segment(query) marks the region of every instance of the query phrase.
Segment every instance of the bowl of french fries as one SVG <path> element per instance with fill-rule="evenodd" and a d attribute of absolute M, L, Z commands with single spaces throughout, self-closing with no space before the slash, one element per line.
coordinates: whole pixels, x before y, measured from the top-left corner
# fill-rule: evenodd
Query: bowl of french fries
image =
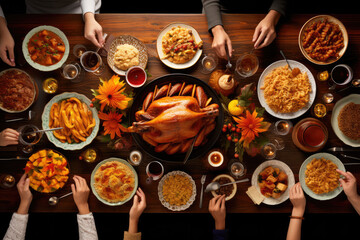
<path fill-rule="evenodd" d="M 53 131 L 47 131 L 46 133 L 48 140 L 56 146 L 65 150 L 77 150 L 81 149 L 92 142 L 92 140 L 97 136 L 100 121 L 96 109 L 90 107 L 91 101 L 84 95 L 73 92 L 65 92 L 54 97 L 46 104 L 42 116 L 42 125 L 43 129 L 55 128 L 62 127 L 62 129 Z"/>

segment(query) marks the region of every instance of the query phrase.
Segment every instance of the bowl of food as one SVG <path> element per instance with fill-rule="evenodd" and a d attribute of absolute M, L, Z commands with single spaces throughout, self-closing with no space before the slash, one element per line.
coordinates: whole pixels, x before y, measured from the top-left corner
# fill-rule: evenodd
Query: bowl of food
<path fill-rule="evenodd" d="M 344 54 L 347 48 L 348 44 L 348 36 L 347 31 L 344 25 L 339 20 L 334 17 L 327 15 L 318 15 L 308 20 L 302 27 L 299 34 L 298 41 L 299 46 L 301 51 L 305 58 L 309 60 L 309 61 L 318 65 L 328 65 L 333 63 L 339 60 Z"/>
<path fill-rule="evenodd" d="M 90 183 L 93 194 L 103 203 L 110 206 L 118 206 L 123 204 L 130 200 L 134 195 L 138 187 L 138 176 L 134 168 L 126 161 L 122 159 L 116 158 L 110 158 L 104 160 L 97 164 L 92 173 Z"/>
<path fill-rule="evenodd" d="M 44 149 L 32 154 L 29 158 L 29 160 L 26 164 L 25 168 L 25 172 L 28 176 L 30 180 L 30 187 L 39 192 L 46 193 L 51 193 L 56 191 L 64 186 L 68 179 L 69 170 L 69 166 L 67 161 L 65 157 L 60 153 L 54 150 L 48 149 Z"/>
<path fill-rule="evenodd" d="M 38 88 L 34 80 L 24 71 L 16 68 L 12 68 L 0 72 L 0 109 L 6 112 L 11 113 L 17 113 L 27 111 L 37 98 Z"/>
<path fill-rule="evenodd" d="M 197 31 L 192 27 L 186 24 L 180 23 L 172 23 L 167 26 L 162 30 L 158 36 L 156 45 L 159 58 L 165 65 L 171 68 L 176 69 L 185 69 L 190 67 L 194 65 L 199 59 L 202 53 L 202 49 L 203 43 Z"/>
<path fill-rule="evenodd" d="M 59 68 L 65 63 L 67 59 L 69 54 L 70 46 L 67 38 L 65 34 L 59 29 L 55 27 L 51 26 L 44 25 L 35 28 L 30 31 L 25 37 L 22 44 L 22 48 L 23 54 L 27 62 L 33 67 L 38 70 L 43 71 L 51 71 L 55 70 Z"/>
<path fill-rule="evenodd" d="M 225 193 L 225 201 L 227 201 L 233 198 L 235 195 L 237 191 L 237 187 L 236 183 L 235 183 L 221 187 L 217 190 L 213 191 L 211 191 L 212 195 L 215 197 L 219 195 L 224 195 Z M 219 182 L 220 185 L 236 181 L 234 179 L 234 178 L 229 175 L 225 174 L 220 174 L 222 175 L 219 175 L 212 180 L 212 182 Z"/>
<path fill-rule="evenodd" d="M 108 64 L 113 71 L 119 75 L 124 76 L 129 69 L 134 66 L 138 66 L 145 69 L 147 64 L 148 58 L 146 45 L 138 39 L 132 36 L 128 35 L 123 35 L 117 37 L 113 39 L 110 45 L 107 56 L 107 60 Z"/>
<path fill-rule="evenodd" d="M 180 171 L 172 171 L 165 175 L 160 181 L 158 185 L 158 193 L 159 199 L 163 206 L 173 211 L 181 211 L 185 210 L 190 207 L 195 200 L 196 194 L 196 186 L 194 181 L 191 176 L 184 172 Z"/>
<path fill-rule="evenodd" d="M 55 96 L 45 105 L 42 117 L 42 128 L 45 129 L 63 127 L 63 129 L 52 131 L 47 131 L 46 133 L 48 140 L 56 146 L 65 150 L 77 150 L 81 149 L 92 142 L 92 140 L 96 137 L 99 130 L 100 121 L 96 109 L 90 107 L 91 101 L 84 95 L 73 92 L 66 92 Z"/>

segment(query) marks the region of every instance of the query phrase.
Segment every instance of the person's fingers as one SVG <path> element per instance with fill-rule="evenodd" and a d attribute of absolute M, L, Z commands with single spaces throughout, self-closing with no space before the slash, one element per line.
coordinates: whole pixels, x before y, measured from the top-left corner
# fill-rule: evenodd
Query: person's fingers
<path fill-rule="evenodd" d="M 347 173 L 351 178 L 356 179 L 354 175 L 352 173 L 348 171 Z"/>
<path fill-rule="evenodd" d="M 24 189 L 29 189 L 30 180 L 28 177 L 25 181 L 24 185 Z"/>
<path fill-rule="evenodd" d="M 224 43 L 220 45 L 219 48 L 219 53 L 221 58 L 226 58 L 227 54 L 226 53 L 225 43 Z"/>
<path fill-rule="evenodd" d="M 221 204 L 220 209 L 225 209 L 225 200 L 226 196 L 224 194 L 221 199 Z"/>
<path fill-rule="evenodd" d="M 138 195 L 135 195 L 133 199 L 133 205 L 137 205 L 139 203 L 139 199 Z"/>
<path fill-rule="evenodd" d="M 4 133 L 5 137 L 6 137 L 6 136 L 10 138 L 11 139 L 18 139 L 19 135 L 12 132 L 6 132 Z"/>
<path fill-rule="evenodd" d="M 260 27 L 256 27 L 253 35 L 252 42 L 255 43 L 259 36 L 260 32 Z"/>
<path fill-rule="evenodd" d="M 261 31 L 260 35 L 259 36 L 255 42 L 254 47 L 255 49 L 259 48 L 260 44 L 262 43 L 265 38 L 266 35 L 265 32 Z"/>
<path fill-rule="evenodd" d="M 341 186 L 343 187 L 346 183 L 343 179 L 340 178 L 339 181 Z"/>
<path fill-rule="evenodd" d="M 221 200 L 222 196 L 220 196 L 220 197 L 216 199 L 216 201 L 214 205 L 215 208 L 219 209 L 220 208 Z"/>
<path fill-rule="evenodd" d="M 71 184 L 71 189 L 73 194 L 75 194 L 76 190 L 75 185 L 73 184 Z"/>
<path fill-rule="evenodd" d="M 231 41 L 228 37 L 226 41 L 228 52 L 230 57 L 232 57 L 232 54 L 233 50 Z"/>
<path fill-rule="evenodd" d="M 102 48 L 104 44 L 103 32 L 101 28 L 99 29 L 97 29 L 95 30 L 98 42 Z"/>
<path fill-rule="evenodd" d="M 4 49 L 3 48 L 0 52 L 0 56 L 3 61 L 7 64 L 11 66 L 13 66 L 12 62 L 8 59 L 6 50 Z"/>
<path fill-rule="evenodd" d="M 19 182 L 20 185 L 24 185 L 26 177 L 27 177 L 27 175 L 25 172 L 20 179 Z"/>
<path fill-rule="evenodd" d="M 73 179 L 75 183 L 76 188 L 78 191 L 80 187 L 81 188 L 80 180 L 79 180 L 78 176 L 74 176 Z"/>
<path fill-rule="evenodd" d="M 341 175 L 345 177 L 345 179 L 350 179 L 351 177 L 352 176 L 348 173 L 350 172 L 345 172 L 339 169 L 336 169 L 337 172 Z"/>
<path fill-rule="evenodd" d="M 8 47 L 8 52 L 10 61 L 12 66 L 15 66 L 15 62 L 14 49 L 13 47 Z"/>

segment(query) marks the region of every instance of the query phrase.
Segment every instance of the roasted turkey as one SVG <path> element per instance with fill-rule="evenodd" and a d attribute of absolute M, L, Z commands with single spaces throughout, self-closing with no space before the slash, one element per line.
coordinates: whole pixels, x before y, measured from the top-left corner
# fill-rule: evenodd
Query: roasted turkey
<path fill-rule="evenodd" d="M 208 99 L 201 87 L 193 85 L 190 87 L 179 84 L 172 87 L 169 85 L 165 85 L 157 91 L 151 92 L 145 100 L 142 109 L 135 113 L 135 121 L 129 129 L 129 131 L 139 133 L 145 141 L 154 146 L 156 152 L 161 152 L 165 151 L 167 154 L 182 153 L 187 151 L 196 137 L 194 146 L 198 146 L 206 141 L 206 137 L 215 127 L 215 118 L 219 113 L 218 104 L 209 104 L 212 99 Z M 186 88 L 190 90 L 185 91 Z M 183 96 L 188 94 L 190 96 Z"/>

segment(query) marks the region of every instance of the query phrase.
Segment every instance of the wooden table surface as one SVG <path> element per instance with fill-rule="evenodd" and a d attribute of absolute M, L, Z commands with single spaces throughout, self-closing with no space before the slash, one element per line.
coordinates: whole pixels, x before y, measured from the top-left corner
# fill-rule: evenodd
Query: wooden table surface
<path fill-rule="evenodd" d="M 92 98 L 90 88 L 97 88 L 99 81 L 95 75 L 83 72 L 81 83 L 72 83 L 61 77 L 59 71 L 47 72 L 40 72 L 29 66 L 24 59 L 21 49 L 22 41 L 27 33 L 33 28 L 42 25 L 51 25 L 59 28 L 67 35 L 71 48 L 67 62 L 78 61 L 72 54 L 72 49 L 75 44 L 83 44 L 90 49 L 96 49 L 93 45 L 83 37 L 83 23 L 81 15 L 7 15 L 8 26 L 15 40 L 15 50 L 17 66 L 26 71 L 35 79 L 40 88 L 39 97 L 30 109 L 36 112 L 34 120 L 12 123 L 4 123 L 4 119 L 24 116 L 0 112 L 1 130 L 8 127 L 15 129 L 24 124 L 31 123 L 41 127 L 41 116 L 44 106 L 54 96 L 45 94 L 41 89 L 41 82 L 48 77 L 54 77 L 59 80 L 59 89 L 57 93 L 72 91 L 78 92 Z M 149 81 L 166 74 L 178 72 L 189 74 L 207 82 L 210 76 L 202 73 L 200 61 L 194 66 L 185 70 L 174 70 L 167 67 L 158 59 L 156 51 L 156 40 L 159 33 L 166 25 L 175 22 L 182 22 L 195 27 L 204 42 L 204 53 L 210 53 L 212 38 L 207 29 L 206 15 L 196 14 L 101 14 L 96 17 L 106 33 L 116 35 L 131 35 L 144 42 L 148 50 L 149 59 L 147 68 L 151 76 Z M 314 15 L 302 15 L 292 15 L 278 26 L 276 40 L 269 46 L 263 49 L 254 51 L 260 62 L 259 69 L 255 75 L 245 80 L 240 80 L 240 86 L 252 82 L 256 83 L 261 73 L 269 64 L 282 59 L 279 50 L 283 50 L 288 58 L 301 62 L 316 76 L 319 71 L 330 70 L 335 65 L 323 66 L 318 66 L 311 63 L 303 57 L 298 46 L 298 33 L 304 23 Z M 234 65 L 239 54 L 252 50 L 251 40 L 253 32 L 257 24 L 265 15 L 259 14 L 231 14 L 222 16 L 225 28 L 231 39 L 235 52 L 231 60 Z M 208 203 L 211 198 L 211 194 L 204 194 L 203 208 L 199 208 L 200 179 L 202 174 L 207 174 L 207 185 L 218 173 L 228 173 L 227 170 L 216 172 L 210 172 L 203 168 L 202 159 L 193 159 L 185 165 L 179 164 L 165 164 L 165 173 L 174 170 L 182 170 L 190 174 L 196 182 L 197 194 L 194 204 L 184 212 L 193 213 L 203 213 L 207 212 Z M 263 204 L 255 206 L 245 192 L 251 183 L 238 184 L 238 190 L 236 196 L 227 203 L 227 211 L 233 213 L 283 213 L 290 212 L 292 207 L 290 200 L 276 206 L 270 206 Z M 358 78 L 359 74 L 356 70 L 360 68 L 360 61 L 356 60 L 360 53 L 360 30 L 358 26 L 360 15 L 335 15 L 346 26 L 349 36 L 349 45 L 345 55 L 338 63 L 346 63 L 354 69 L 354 77 Z M 355 212 L 343 192 L 334 199 L 327 201 L 317 201 L 307 196 L 307 212 L 314 213 L 351 213 Z M 146 155 L 144 160 L 140 166 L 135 168 L 139 176 L 139 184 L 147 195 L 147 213 L 162 213 L 171 212 L 162 206 L 158 198 L 157 189 L 158 182 L 146 185 L 145 165 L 153 159 Z M 45 148 L 50 148 L 58 150 L 66 156 L 70 163 L 71 169 L 71 175 L 75 174 L 85 177 L 89 183 L 91 172 L 96 164 L 88 164 L 77 159 L 81 151 L 65 151 L 57 148 L 44 137 L 41 142 L 35 147 L 35 151 Z M 293 143 L 290 134 L 284 137 L 286 146 L 284 150 L 279 151 L 276 158 L 288 164 L 294 173 L 296 182 L 301 164 L 311 154 L 300 151 Z M 34 192 L 34 197 L 30 210 L 32 212 L 77 212 L 76 207 L 71 197 L 65 198 L 55 207 L 50 207 L 47 202 L 50 195 Z M 15 187 L 7 190 L 0 189 L 0 212 L 10 212 L 16 210 L 19 202 L 17 191 Z M 94 195 L 90 194 L 89 203 L 92 212 L 128 212 L 131 205 L 131 200 L 122 206 L 114 207 L 107 206 L 98 201 Z M 1 161 L 0 166 L 0 173 L 12 173 L 18 181 L 25 166 L 25 161 Z M 103 159 L 110 157 L 118 157 L 126 159 L 128 152 L 114 151 L 95 139 L 90 146 L 99 150 Z M 324 149 L 334 146 L 345 146 L 334 134 L 330 124 L 331 112 L 321 120 L 327 125 L 329 133 L 329 139 Z M 258 165 L 265 161 L 263 157 L 259 156 L 251 158 L 245 154 L 244 159 L 247 166 L 247 177 L 251 179 L 252 174 Z M 0 147 L 1 157 L 10 157 L 22 155 L 16 146 Z M 317 93 L 315 102 L 321 101 L 321 95 L 328 91 L 328 82 L 317 82 Z M 71 178 L 64 188 L 53 194 L 59 196 L 70 191 Z M 352 172 L 360 179 L 360 172 L 355 165 L 347 169 Z M 102 76 L 107 79 L 114 74 L 108 66 Z M 352 92 L 347 90 L 340 95 L 335 94 L 336 101 Z M 301 117 L 292 121 L 293 125 L 297 123 L 300 119 L 311 116 L 309 111 Z M 266 120 L 272 122 L 278 120 L 265 113 Z M 0 63 L 0 71 L 9 68 L 4 63 Z M 225 68 L 225 61 L 220 61 L 219 68 Z M 232 157 L 230 151 L 227 156 Z"/>

